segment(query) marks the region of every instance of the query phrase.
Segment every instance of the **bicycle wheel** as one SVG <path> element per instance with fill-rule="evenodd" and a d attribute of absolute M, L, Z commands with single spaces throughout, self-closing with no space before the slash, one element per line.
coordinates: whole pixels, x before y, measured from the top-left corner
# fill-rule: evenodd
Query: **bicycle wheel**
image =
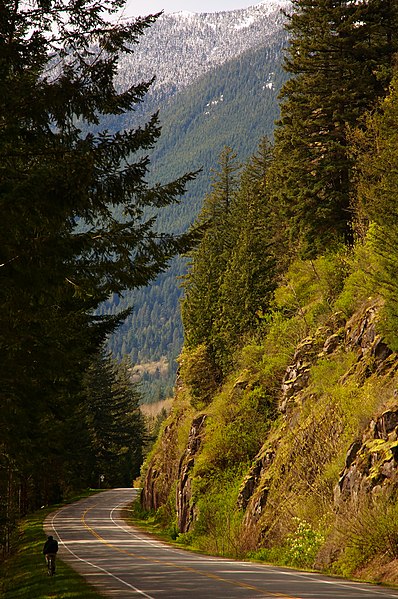
<path fill-rule="evenodd" d="M 48 570 L 48 574 L 49 576 L 53 576 L 55 573 L 55 557 L 51 555 L 48 555 L 47 560 Z"/>

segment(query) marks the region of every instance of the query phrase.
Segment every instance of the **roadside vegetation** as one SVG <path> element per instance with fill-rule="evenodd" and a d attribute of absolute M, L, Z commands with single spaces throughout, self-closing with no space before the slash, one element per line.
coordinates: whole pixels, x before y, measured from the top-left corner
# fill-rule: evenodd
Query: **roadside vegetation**
<path fill-rule="evenodd" d="M 180 377 L 175 407 L 161 429 L 161 436 L 144 465 L 142 507 L 157 508 L 157 518 L 178 540 L 201 550 L 234 557 L 249 556 L 278 564 L 320 569 L 335 574 L 397 584 L 398 535 L 395 524 L 398 501 L 398 315 L 397 303 L 398 97 L 398 4 L 389 2 L 331 2 L 293 0 L 293 9 L 286 19 L 289 38 L 284 67 L 290 76 L 281 91 L 281 116 L 275 127 L 273 146 L 264 138 L 252 158 L 242 166 L 237 161 L 233 147 L 222 151 L 210 194 L 205 197 L 198 223 L 207 225 L 199 245 L 191 251 L 182 309 L 185 339 L 180 361 Z M 186 431 L 184 444 L 175 429 Z"/>
<path fill-rule="evenodd" d="M 46 517 L 59 506 L 52 506 L 37 511 L 20 521 L 18 528 L 14 533 L 12 541 L 12 555 L 0 565 L 0 599 L 50 599 L 54 597 L 58 599 L 96 599 L 101 597 L 84 579 L 58 557 L 56 563 L 56 576 L 48 577 L 46 564 L 42 551 L 46 536 L 43 530 L 43 524 Z M 73 500 L 81 499 L 78 497 Z"/>
<path fill-rule="evenodd" d="M 394 524 L 397 503 L 393 489 L 373 503 L 364 496 L 362 504 L 348 506 L 337 515 L 334 500 L 335 488 L 345 464 L 347 450 L 376 414 L 396 405 L 393 394 L 398 380 L 392 370 L 381 377 L 371 359 L 358 362 L 358 350 L 343 345 L 342 325 L 352 318 L 352 327 L 360 326 L 362 309 L 378 299 L 378 286 L 365 276 L 372 257 L 369 247 L 362 244 L 355 251 L 333 254 L 313 260 L 296 260 L 276 291 L 273 315 L 264 319 L 256 333 L 234 356 L 235 366 L 208 400 L 206 370 L 202 370 L 205 394 L 199 405 L 200 372 L 181 385 L 170 415 L 163 424 L 161 433 L 141 472 L 143 485 L 151 467 L 157 472 L 168 472 L 170 478 L 157 480 L 155 488 L 163 498 L 159 509 L 146 511 L 136 501 L 132 514 L 133 521 L 164 539 L 195 551 L 307 569 L 319 569 L 335 575 L 396 583 L 393 568 L 387 573 L 375 560 L 394 563 L 398 538 Z M 191 494 L 187 497 L 193 516 L 187 531 L 181 531 L 177 498 L 178 477 L 187 447 L 191 424 L 200 415 L 206 415 L 206 426 L 200 437 L 200 448 L 192 456 L 194 463 L 189 473 Z M 288 416 L 282 414 L 277 405 L 285 372 L 299 347 L 308 372 L 308 381 L 287 407 Z M 249 500 L 256 505 L 256 495 L 244 499 L 245 484 L 261 462 L 264 472 L 257 491 L 258 517 L 247 513 Z M 336 343 L 336 350 L 330 355 L 321 352 L 327 338 Z M 182 370 L 190 368 L 188 354 Z M 389 326 L 386 316 L 378 327 Z M 384 451 L 380 441 L 374 451 Z"/>

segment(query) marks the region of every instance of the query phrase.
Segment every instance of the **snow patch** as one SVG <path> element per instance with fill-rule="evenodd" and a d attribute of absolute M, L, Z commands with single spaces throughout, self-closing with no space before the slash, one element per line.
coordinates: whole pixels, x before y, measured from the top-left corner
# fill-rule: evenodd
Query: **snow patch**
<path fill-rule="evenodd" d="M 209 109 L 207 110 L 205 110 L 204 113 L 206 115 L 210 115 L 210 109 L 218 105 L 219 103 L 224 101 L 224 97 L 222 93 L 219 98 L 211 101 L 206 104 L 205 108 Z"/>
<path fill-rule="evenodd" d="M 273 8 L 282 7 L 287 6 L 291 4 L 291 0 L 264 0 L 255 5 L 255 7 L 263 7 L 265 6 Z"/>
<path fill-rule="evenodd" d="M 269 89 L 271 89 L 269 90 L 275 89 L 273 78 L 274 79 L 275 74 L 274 72 L 270 72 L 268 75 L 268 76 L 262 87 L 262 90 Z"/>
<path fill-rule="evenodd" d="M 248 17 L 239 23 L 235 25 L 235 29 L 238 30 L 246 28 L 253 24 L 256 20 L 254 16 L 250 16 L 250 14 Z"/>

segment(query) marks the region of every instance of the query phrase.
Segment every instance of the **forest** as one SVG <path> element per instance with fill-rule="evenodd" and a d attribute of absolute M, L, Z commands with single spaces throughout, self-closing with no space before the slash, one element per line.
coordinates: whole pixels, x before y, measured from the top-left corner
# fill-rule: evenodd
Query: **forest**
<path fill-rule="evenodd" d="M 151 156 L 151 162 L 158 178 L 177 177 L 181 169 L 189 171 L 200 167 L 201 171 L 190 184 L 182 204 L 170 206 L 158 216 L 159 226 L 166 231 L 182 232 L 190 226 L 200 211 L 203 199 L 210 188 L 212 172 L 217 165 L 218 156 L 225 145 L 233 145 L 240 161 L 244 161 L 255 151 L 259 139 L 264 135 L 272 136 L 275 121 L 278 116 L 277 94 L 286 77 L 280 63 L 286 35 L 278 31 L 266 47 L 252 49 L 199 78 L 161 109 L 160 113 L 162 133 Z M 186 271 L 186 259 L 178 257 L 173 260 L 169 269 L 158 277 L 150 286 L 131 292 L 126 291 L 121 299 L 113 297 L 101 307 L 102 311 L 111 314 L 133 305 L 134 309 L 119 329 L 110 337 L 108 345 L 115 357 L 119 360 L 127 354 L 133 363 L 151 363 L 165 356 L 169 364 L 168 374 L 158 379 L 151 377 L 143 382 L 143 401 L 150 402 L 157 399 L 160 393 L 171 397 L 177 368 L 177 359 L 183 344 L 183 332 L 179 303 L 182 296 L 181 277 Z M 122 122 L 116 118 L 114 127 Z M 222 102 L 213 99 L 222 98 Z"/>
<path fill-rule="evenodd" d="M 379 332 L 383 338 L 383 356 L 390 361 L 388 392 L 394 398 L 394 353 L 397 349 L 397 275 L 398 113 L 398 6 L 390 0 L 334 1 L 293 0 L 287 23 L 289 42 L 284 65 L 287 77 L 280 94 L 280 116 L 271 142 L 270 135 L 254 140 L 258 150 L 241 166 L 233 146 L 221 149 L 218 168 L 197 220 L 188 231 L 165 231 L 157 226 L 164 211 L 181 200 L 197 172 L 167 173 L 173 178 L 153 183 L 148 155 L 161 134 L 157 114 L 133 130 L 109 131 L 100 128 L 100 119 L 134 110 L 148 91 L 150 81 L 121 89 L 115 86 L 118 55 L 129 53 L 155 19 L 152 15 L 129 24 L 113 24 L 103 15 L 117 13 L 119 1 L 65 3 L 40 1 L 25 9 L 7 0 L 1 15 L 0 60 L 0 200 L 2 205 L 0 274 L 1 283 L 0 530 L 3 555 L 11 549 L 12 536 L 21 515 L 96 483 L 102 474 L 109 485 L 129 484 L 140 472 L 146 433 L 128 363 L 114 363 L 103 344 L 129 314 L 130 307 L 111 314 L 99 308 L 112 296 L 118 305 L 125 291 L 144 287 L 163 273 L 174 256 L 188 256 L 189 266 L 183 284 L 182 318 L 185 344 L 179 359 L 179 398 L 142 470 L 142 481 L 157 469 L 163 509 L 158 517 L 183 542 L 223 554 L 243 552 L 236 539 L 243 539 L 255 555 L 294 565 L 309 565 L 326 540 L 333 555 L 333 489 L 351 441 L 361 436 L 376 412 L 378 353 L 361 374 L 361 382 L 342 376 L 354 368 L 353 350 L 328 360 L 324 337 L 338 344 L 344 328 L 359 309 L 380 306 Z M 193 422 L 198 429 L 206 421 L 201 452 L 191 473 L 193 495 L 186 500 L 190 511 L 183 514 L 176 500 L 177 474 Z M 363 508 L 373 526 L 386 513 L 391 523 L 397 506 L 394 475 L 377 512 L 370 502 Z M 310 384 L 299 406 L 289 399 L 291 379 L 284 377 L 295 356 L 303 370 L 297 378 Z M 307 539 L 308 564 L 298 564 L 289 539 L 292 521 L 298 521 L 295 539 Z M 347 575 L 362 564 L 353 540 L 335 571 Z M 395 431 L 375 445 L 392 460 L 397 442 Z M 167 457 L 160 450 L 166 433 L 174 434 Z M 381 471 L 372 469 L 372 481 L 382 487 Z M 262 513 L 254 528 L 244 515 Z M 297 422 L 302 426 L 296 439 L 288 436 Z M 369 541 L 366 559 L 380 546 Z M 283 478 L 292 470 L 286 464 L 296 467 L 296 479 Z M 152 499 L 144 490 L 143 505 L 150 508 Z M 397 557 L 392 544 L 388 558 Z M 309 356 L 320 361 L 308 366 Z"/>
<path fill-rule="evenodd" d="M 251 158 L 241 166 L 234 147 L 223 148 L 212 188 L 205 198 L 196 224 L 205 229 L 199 244 L 190 251 L 182 305 L 184 340 L 174 405 L 157 442 L 143 466 L 141 505 L 146 516 L 179 545 L 218 555 L 257 560 L 381 582 L 397 583 L 398 441 L 398 336 L 397 272 L 398 130 L 398 4 L 387 1 L 342 2 L 294 0 L 286 25 L 290 37 L 283 67 L 289 76 L 280 91 L 280 117 L 275 126 L 274 139 L 262 138 Z"/>
<path fill-rule="evenodd" d="M 289 50 L 284 67 L 291 76 L 283 86 L 280 95 L 281 116 L 276 125 L 274 147 L 265 137 L 259 143 L 258 150 L 241 170 L 234 148 L 226 147 L 220 156 L 218 173 L 197 222 L 206 225 L 204 237 L 190 255 L 191 267 L 185 281 L 185 298 L 182 308 L 186 350 L 204 348 L 218 380 L 228 373 L 233 355 L 243 337 L 256 330 L 258 324 L 272 312 L 275 289 L 296 260 L 315 259 L 321 256 L 353 251 L 355 246 L 366 243 L 372 237 L 375 252 L 380 256 L 380 279 L 389 316 L 390 340 L 394 338 L 394 276 L 387 277 L 395 257 L 391 217 L 396 196 L 391 141 L 385 142 L 392 154 L 387 157 L 381 150 L 379 123 L 395 120 L 387 114 L 395 104 L 394 93 L 397 43 L 396 24 L 397 8 L 388 2 L 332 3 L 297 1 L 287 26 L 290 35 Z M 396 127 L 391 127 L 390 136 L 395 139 Z"/>
<path fill-rule="evenodd" d="M 107 486 L 130 485 L 139 472 L 146 432 L 139 406 L 141 393 L 131 384 L 130 365 L 113 363 L 105 348 L 106 339 L 126 318 L 131 308 L 112 315 L 100 314 L 98 308 L 113 294 L 120 297 L 124 290 L 143 287 L 166 269 L 172 257 L 190 250 L 198 236 L 197 232 L 169 233 L 157 230 L 156 219 L 144 211 L 157 211 L 180 200 L 194 174 L 187 173 L 161 184 L 146 181 L 151 165 L 147 154 L 159 137 L 160 130 L 156 113 L 135 129 L 110 132 L 100 126 L 100 119 L 132 111 L 144 98 L 152 81 L 120 88 L 115 85 L 119 56 L 130 53 L 156 17 L 151 16 L 122 24 L 111 20 L 120 9 L 119 1 L 45 2 L 40 0 L 27 6 L 8 1 L 2 4 L 0 20 L 0 183 L 1 223 L 0 292 L 2 308 L 0 318 L 1 353 L 0 452 L 0 543 L 2 555 L 8 552 L 20 516 L 59 500 L 74 491 L 96 485 L 102 475 Z"/>

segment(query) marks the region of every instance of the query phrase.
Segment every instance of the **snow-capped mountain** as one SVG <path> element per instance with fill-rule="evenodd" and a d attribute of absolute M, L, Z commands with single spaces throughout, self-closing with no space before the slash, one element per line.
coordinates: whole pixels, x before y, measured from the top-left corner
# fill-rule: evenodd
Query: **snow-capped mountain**
<path fill-rule="evenodd" d="M 120 64 L 119 83 L 122 87 L 145 80 L 150 80 L 155 74 L 156 78 L 150 94 L 160 103 L 193 82 L 198 77 L 251 49 L 267 45 L 276 33 L 282 29 L 285 18 L 282 9 L 288 9 L 290 4 L 289 0 L 267 0 L 259 4 L 245 9 L 212 13 L 193 13 L 185 11 L 169 14 L 163 14 L 144 35 L 134 50 L 134 54 L 124 57 Z"/>

